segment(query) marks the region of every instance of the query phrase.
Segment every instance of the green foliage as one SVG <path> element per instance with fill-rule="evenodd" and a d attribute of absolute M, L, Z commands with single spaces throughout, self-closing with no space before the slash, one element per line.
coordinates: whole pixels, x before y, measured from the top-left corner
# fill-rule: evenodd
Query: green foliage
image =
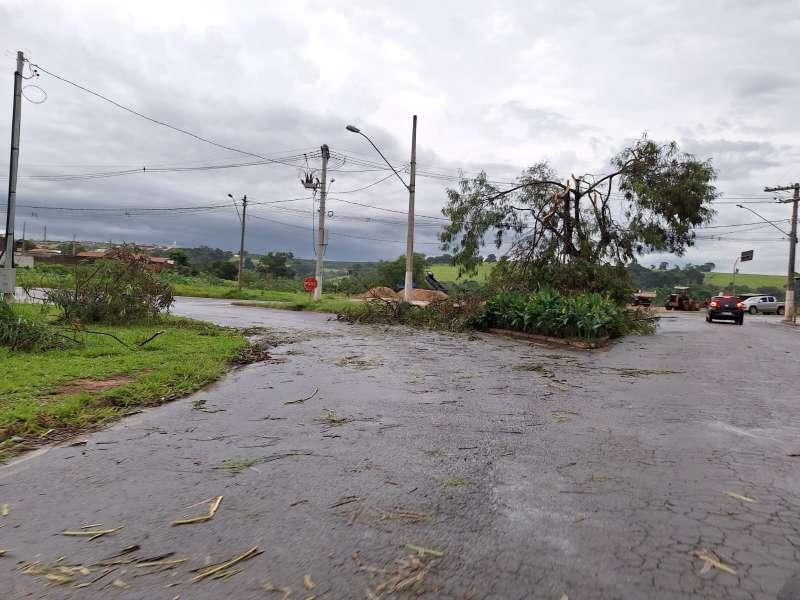
<path fill-rule="evenodd" d="M 61 251 L 62 255 L 67 256 L 74 256 L 79 253 L 87 251 L 86 246 L 76 242 L 73 246 L 73 242 L 63 242 L 57 245 L 57 249 Z"/>
<path fill-rule="evenodd" d="M 177 248 L 172 250 L 167 253 L 167 257 L 172 260 L 177 267 L 189 267 L 189 256 L 186 251 L 182 249 Z"/>
<path fill-rule="evenodd" d="M 223 374 L 229 364 L 248 344 L 240 332 L 204 323 L 166 318 L 158 322 L 157 329 L 165 332 L 139 350 L 132 351 L 107 335 L 86 335 L 83 345 L 71 344 L 61 349 L 51 349 L 45 352 L 15 352 L 0 346 L 0 363 L 3 367 L 3 375 L 0 379 L 0 457 L 10 436 L 36 436 L 51 428 L 60 434 L 99 424 L 130 411 L 132 407 L 154 405 L 198 389 Z M 114 335 L 132 346 L 155 333 L 152 325 L 96 325 L 91 329 Z M 15 305 L 15 312 L 27 319 L 43 319 L 40 306 Z M 81 389 L 80 381 L 104 381 L 116 378 L 120 380 L 108 389 Z"/>
<path fill-rule="evenodd" d="M 238 266 L 232 262 L 226 260 L 213 263 L 209 266 L 208 272 L 217 277 L 228 280 L 236 280 L 238 275 Z"/>
<path fill-rule="evenodd" d="M 442 212 L 451 220 L 440 235 L 443 250 L 454 251 L 454 263 L 469 274 L 480 264 L 480 252 L 489 239 L 499 248 L 511 237 L 510 260 L 524 272 L 548 275 L 559 272 L 545 269 L 549 264 L 624 264 L 645 251 L 665 251 L 680 254 L 694 241 L 693 228 L 712 219 L 711 203 L 718 193 L 713 185 L 715 173 L 711 165 L 679 151 L 674 143 L 659 145 L 643 137 L 611 159 L 611 172 L 603 176 L 585 175 L 562 180 L 546 162 L 535 163 L 518 178 L 517 185 L 501 191 L 482 173 L 472 179 L 463 179 L 457 188 L 447 190 L 448 201 Z M 611 194 L 616 190 L 625 195 L 626 205 L 622 218 L 611 210 Z M 540 284 L 551 284 L 549 280 L 539 280 Z"/>
<path fill-rule="evenodd" d="M 74 270 L 75 282 L 72 288 L 58 288 L 45 290 L 46 300 L 62 309 L 64 320 L 88 323 L 134 323 L 155 319 L 174 302 L 172 288 L 159 280 L 157 275 L 149 269 L 147 259 L 135 253 L 130 248 L 122 247 L 109 252 L 104 259 L 91 263 L 80 263 Z"/>
<path fill-rule="evenodd" d="M 530 263 L 516 261 L 512 262 L 502 257 L 492 271 L 489 280 L 490 287 L 497 290 L 514 290 L 529 293 L 534 292 L 543 287 L 549 287 L 567 295 L 573 295 L 585 292 L 602 294 L 621 305 L 627 302 L 634 288 L 633 282 L 625 268 L 617 265 L 599 264 L 577 259 L 564 265 L 558 262 Z"/>
<path fill-rule="evenodd" d="M 533 294 L 526 294 L 519 292 L 501 292 L 486 302 L 483 313 L 475 320 L 476 325 L 485 328 L 504 328 L 536 334 L 574 339 L 593 340 L 605 337 L 618 337 L 630 331 L 631 327 L 625 312 L 616 302 L 598 293 L 581 293 L 574 296 L 568 296 L 547 287 Z"/>
<path fill-rule="evenodd" d="M 38 352 L 58 348 L 63 348 L 73 344 L 69 344 L 70 340 L 57 332 L 55 328 L 44 320 L 14 309 L 12 305 L 0 301 L 0 345 L 8 348 L 12 351 Z"/>
<path fill-rule="evenodd" d="M 21 287 L 30 288 L 49 288 L 66 287 L 74 285 L 74 273 L 73 269 L 58 265 L 36 264 L 32 269 L 22 269 L 17 272 L 17 282 Z"/>
<path fill-rule="evenodd" d="M 282 278 L 289 279 L 294 277 L 295 271 L 290 267 L 288 263 L 293 257 L 292 252 L 269 252 L 260 259 L 257 269 L 260 273 L 279 279 Z"/>
<path fill-rule="evenodd" d="M 351 303 L 340 308 L 339 318 L 353 322 L 368 323 L 400 324 L 437 330 L 460 331 L 471 329 L 482 310 L 481 297 L 475 294 L 452 295 L 448 301 L 432 302 L 424 307 L 401 302 L 389 302 L 378 300 L 360 303 Z"/>
<path fill-rule="evenodd" d="M 375 267 L 374 274 L 370 279 L 370 287 L 377 286 L 384 286 L 392 288 L 403 287 L 405 279 L 406 261 L 404 254 L 394 261 L 380 261 Z M 416 253 L 415 252 L 413 260 L 413 281 L 416 286 L 421 286 L 424 281 L 426 265 L 425 255 Z"/>

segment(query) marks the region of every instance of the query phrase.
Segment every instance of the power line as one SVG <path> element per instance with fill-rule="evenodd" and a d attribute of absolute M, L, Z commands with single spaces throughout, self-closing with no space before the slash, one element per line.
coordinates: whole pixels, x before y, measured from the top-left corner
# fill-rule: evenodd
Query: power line
<path fill-rule="evenodd" d="M 265 156 L 238 148 L 217 142 L 213 140 L 200 135 L 146 115 L 135 110 L 91 89 L 52 72 L 39 65 L 26 60 L 31 67 L 65 83 L 92 95 L 125 111 L 155 124 L 165 127 L 198 140 L 226 150 L 265 160 Z"/>

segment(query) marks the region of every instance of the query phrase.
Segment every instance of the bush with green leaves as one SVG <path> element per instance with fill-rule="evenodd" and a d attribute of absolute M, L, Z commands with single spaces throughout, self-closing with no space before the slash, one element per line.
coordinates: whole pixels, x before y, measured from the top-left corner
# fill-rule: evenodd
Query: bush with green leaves
<path fill-rule="evenodd" d="M 568 296 L 547 287 L 535 293 L 501 292 L 486 302 L 482 313 L 476 321 L 476 325 L 485 328 L 499 328 L 516 330 L 535 334 L 585 340 L 594 340 L 606 337 L 618 337 L 630 332 L 633 328 L 630 316 L 615 302 L 607 297 L 597 293 L 580 293 L 573 296 Z"/>
<path fill-rule="evenodd" d="M 13 351 L 41 351 L 64 347 L 75 342 L 62 335 L 53 327 L 43 319 L 33 319 L 16 313 L 13 306 L 0 300 L 0 346 L 4 346 Z"/>
<path fill-rule="evenodd" d="M 174 302 L 172 286 L 161 281 L 156 273 L 151 270 L 147 258 L 128 247 L 120 247 L 109 252 L 104 259 L 91 263 L 81 263 L 75 269 L 74 288 L 50 289 L 45 291 L 45 300 L 63 309 L 63 319 L 70 322 L 122 324 L 146 322 L 157 318 Z"/>

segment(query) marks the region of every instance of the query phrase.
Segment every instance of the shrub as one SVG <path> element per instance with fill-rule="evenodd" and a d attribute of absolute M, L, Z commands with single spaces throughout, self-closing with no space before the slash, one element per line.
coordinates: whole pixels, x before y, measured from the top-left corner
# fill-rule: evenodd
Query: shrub
<path fill-rule="evenodd" d="M 171 286 L 159 280 L 158 276 L 149 269 L 147 258 L 135 253 L 131 248 L 123 247 L 112 250 L 105 258 L 94 263 L 79 264 L 75 269 L 75 281 L 73 289 L 52 289 L 45 292 L 46 300 L 62 309 L 64 320 L 90 323 L 99 322 L 115 324 L 147 321 L 158 317 L 161 312 L 169 308 L 174 300 Z"/>
<path fill-rule="evenodd" d="M 538 292 L 528 295 L 518 292 L 505 292 L 497 294 L 487 302 L 480 317 L 476 321 L 477 325 L 486 328 L 492 327 L 511 329 L 530 333 L 576 339 L 591 340 L 608 336 L 617 337 L 629 332 L 633 329 L 631 320 L 626 313 L 618 304 L 607 297 L 597 293 L 580 293 L 574 296 L 568 296 L 545 287 Z"/>
<path fill-rule="evenodd" d="M 68 338 L 59 334 L 52 326 L 43 320 L 32 319 L 16 313 L 10 304 L 0 301 L 0 346 L 8 347 L 13 351 L 40 351 L 65 347 L 72 341 Z"/>

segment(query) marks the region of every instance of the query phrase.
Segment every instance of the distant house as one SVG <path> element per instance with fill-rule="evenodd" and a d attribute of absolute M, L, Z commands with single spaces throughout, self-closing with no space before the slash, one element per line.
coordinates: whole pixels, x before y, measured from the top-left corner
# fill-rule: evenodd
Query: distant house
<path fill-rule="evenodd" d="M 150 268 L 156 271 L 161 271 L 174 265 L 174 261 L 165 257 L 145 256 L 146 259 Z M 91 261 L 104 258 L 106 254 L 106 250 L 97 250 L 95 251 L 87 251 L 76 254 L 76 258 L 80 261 Z M 137 258 L 139 258 L 143 255 L 133 255 Z"/>

